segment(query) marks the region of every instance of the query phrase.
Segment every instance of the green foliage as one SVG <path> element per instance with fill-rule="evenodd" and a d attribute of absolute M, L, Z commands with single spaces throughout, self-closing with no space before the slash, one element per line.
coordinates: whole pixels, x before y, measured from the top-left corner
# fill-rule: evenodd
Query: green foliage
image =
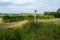
<path fill-rule="evenodd" d="M 0 29 L 1 30 L 0 33 L 0 40 L 60 40 L 60 21 L 48 21 L 42 22 L 44 21 L 38 22 L 38 20 L 36 24 L 32 21 L 30 22 L 29 22 L 26 24 L 21 27 L 23 28 L 13 29 L 6 29 L 2 30 Z"/>
<path fill-rule="evenodd" d="M 25 14 L 15 15 L 11 15 L 5 14 L 7 15 L 3 16 L 3 18 L 2 18 L 4 22 L 13 22 L 25 20 L 34 20 L 34 15 L 30 14 Z M 36 14 L 36 18 L 39 19 L 51 19 L 55 17 L 51 15 L 44 15 Z"/>
<path fill-rule="evenodd" d="M 54 18 L 60 18 L 60 12 L 56 12 L 54 16 L 56 17 Z"/>
<path fill-rule="evenodd" d="M 57 12 L 60 12 L 60 8 L 59 9 L 58 7 Z"/>
<path fill-rule="evenodd" d="M 53 19 L 55 17 L 51 15 L 37 15 L 37 18 L 40 19 Z"/>
<path fill-rule="evenodd" d="M 53 16 L 57 13 L 55 12 L 44 12 L 44 15 L 53 15 Z"/>
<path fill-rule="evenodd" d="M 21 37 L 20 30 L 13 30 L 5 29 L 2 31 L 0 31 L 0 40 L 21 40 Z"/>
<path fill-rule="evenodd" d="M 44 15 L 52 15 L 56 18 L 60 18 L 60 12 L 45 12 Z"/>
<path fill-rule="evenodd" d="M 3 15 L 3 21 L 5 22 L 9 22 L 10 20 L 9 19 L 9 15 L 5 15 L 4 17 Z"/>
<path fill-rule="evenodd" d="M 22 35 L 22 39 L 25 40 L 60 40 L 60 25 L 58 20 L 56 24 L 54 21 L 49 21 L 47 22 L 37 22 L 35 25 L 34 22 L 31 22 L 24 25 L 21 31 Z"/>
<path fill-rule="evenodd" d="M 56 12 L 44 12 L 44 15 L 52 15 L 56 18 L 60 18 L 60 8 L 56 10 L 58 11 Z"/>

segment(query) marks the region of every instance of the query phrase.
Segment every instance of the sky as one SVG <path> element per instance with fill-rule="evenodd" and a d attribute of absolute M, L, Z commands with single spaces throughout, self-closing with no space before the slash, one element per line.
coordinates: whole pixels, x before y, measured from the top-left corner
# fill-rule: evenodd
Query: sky
<path fill-rule="evenodd" d="M 37 13 L 42 13 L 46 11 L 54 11 L 55 12 L 59 7 L 60 9 L 60 0 L 0 0 L 0 13 L 34 13 L 35 8 L 37 11 Z"/>

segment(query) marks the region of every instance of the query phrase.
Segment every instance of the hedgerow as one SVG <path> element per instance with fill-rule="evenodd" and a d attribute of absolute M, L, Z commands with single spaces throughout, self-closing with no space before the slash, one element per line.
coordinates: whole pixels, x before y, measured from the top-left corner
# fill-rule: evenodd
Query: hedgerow
<path fill-rule="evenodd" d="M 34 15 L 30 14 L 32 15 L 14 15 L 16 16 L 12 15 L 14 16 L 8 15 L 3 16 L 3 18 L 2 18 L 4 22 L 12 22 L 25 20 L 34 20 Z M 51 15 L 50 15 L 36 15 L 36 18 L 39 19 L 51 19 L 55 17 Z"/>

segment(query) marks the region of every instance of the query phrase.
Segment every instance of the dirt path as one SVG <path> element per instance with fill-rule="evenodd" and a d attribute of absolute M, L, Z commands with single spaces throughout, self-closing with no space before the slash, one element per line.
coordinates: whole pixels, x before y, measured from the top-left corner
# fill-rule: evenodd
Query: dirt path
<path fill-rule="evenodd" d="M 26 20 L 24 21 L 14 22 L 13 24 L 7 27 L 7 28 L 11 28 L 20 27 L 27 23 L 29 21 Z"/>
<path fill-rule="evenodd" d="M 29 21 L 26 20 L 17 22 L 5 23 L 0 23 L 0 29 L 3 28 L 11 28 L 20 27 L 28 22 Z"/>

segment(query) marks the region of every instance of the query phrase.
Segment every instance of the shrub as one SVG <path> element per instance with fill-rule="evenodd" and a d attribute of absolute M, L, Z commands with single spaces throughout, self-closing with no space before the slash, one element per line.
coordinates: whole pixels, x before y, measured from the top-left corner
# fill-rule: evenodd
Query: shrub
<path fill-rule="evenodd" d="M 40 19 L 53 19 L 55 17 L 51 15 L 37 15 L 37 18 Z"/>
<path fill-rule="evenodd" d="M 10 20 L 9 19 L 9 15 L 4 15 L 6 16 L 2 16 L 4 17 L 2 18 L 4 22 L 9 22 Z"/>
<path fill-rule="evenodd" d="M 45 12 L 44 15 L 52 15 L 56 18 L 60 18 L 60 12 Z"/>
<path fill-rule="evenodd" d="M 2 17 L 4 18 L 2 18 L 4 22 L 13 22 L 25 20 L 34 20 L 34 15 L 30 14 L 31 15 L 14 15 L 10 16 L 12 15 L 6 15 Z M 51 15 L 39 15 L 41 14 L 37 15 L 36 13 L 36 18 L 39 19 L 51 19 L 55 17 Z"/>

